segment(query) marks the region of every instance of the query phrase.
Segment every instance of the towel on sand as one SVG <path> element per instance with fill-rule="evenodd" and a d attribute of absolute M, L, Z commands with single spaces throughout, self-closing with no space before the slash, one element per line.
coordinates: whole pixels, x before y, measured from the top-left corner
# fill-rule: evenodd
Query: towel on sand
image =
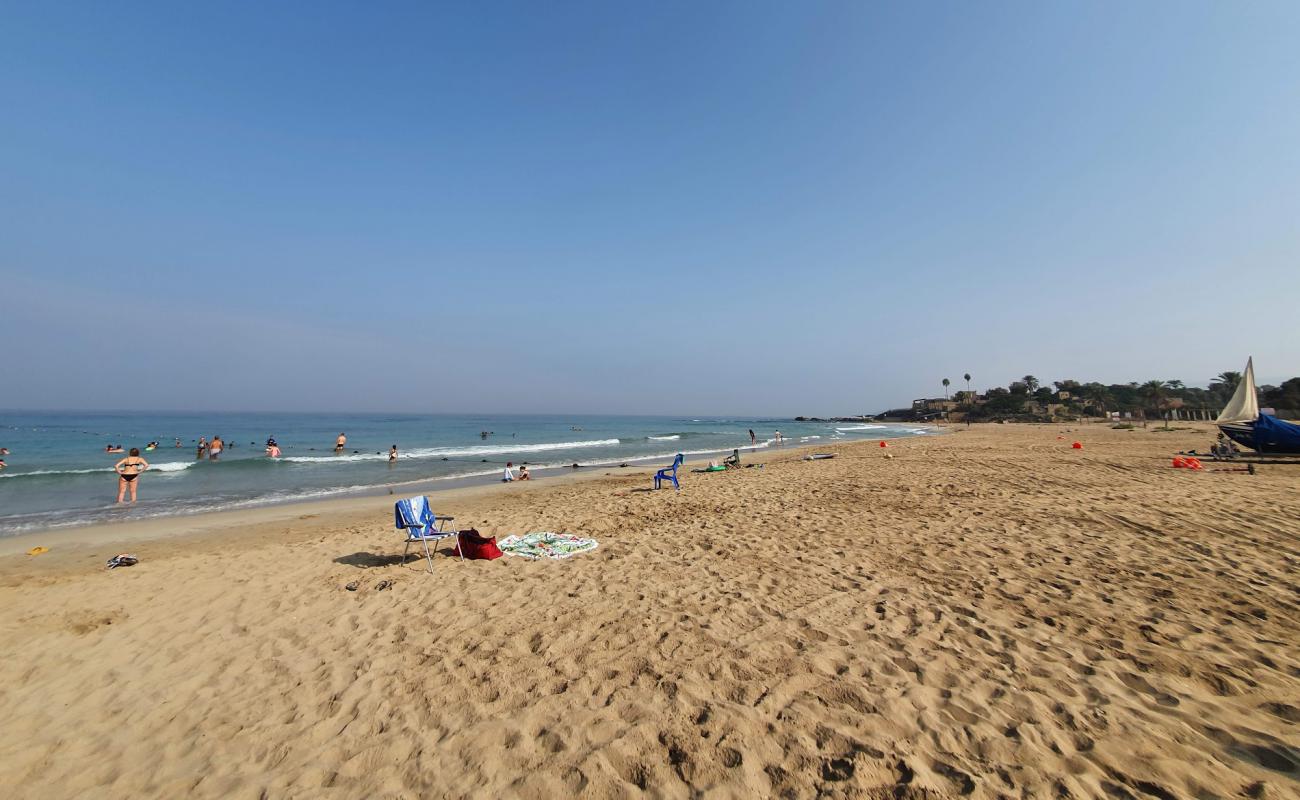
<path fill-rule="evenodd" d="M 596 549 L 598 545 L 597 540 L 552 532 L 533 532 L 523 535 L 510 535 L 498 542 L 500 549 L 508 555 L 534 559 L 540 558 L 561 559 Z"/>

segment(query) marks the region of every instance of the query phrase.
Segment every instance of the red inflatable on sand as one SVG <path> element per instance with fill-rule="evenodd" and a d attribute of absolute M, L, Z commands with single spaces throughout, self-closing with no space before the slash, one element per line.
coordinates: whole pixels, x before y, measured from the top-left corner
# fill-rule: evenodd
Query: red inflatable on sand
<path fill-rule="evenodd" d="M 1084 448 L 1081 442 L 1075 441 L 1072 445 L 1072 449 L 1080 450 Z"/>
<path fill-rule="evenodd" d="M 884 448 L 888 446 L 886 441 L 881 441 L 880 444 L 880 448 Z"/>

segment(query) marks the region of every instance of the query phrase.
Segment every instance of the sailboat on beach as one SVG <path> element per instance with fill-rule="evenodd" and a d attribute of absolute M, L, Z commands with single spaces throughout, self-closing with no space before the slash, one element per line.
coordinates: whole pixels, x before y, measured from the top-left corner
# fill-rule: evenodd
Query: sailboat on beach
<path fill-rule="evenodd" d="M 1244 373 L 1231 399 L 1216 420 L 1216 424 L 1224 434 L 1239 444 L 1261 453 L 1300 454 L 1300 426 L 1260 412 L 1253 370 L 1253 359 L 1249 358 Z"/>

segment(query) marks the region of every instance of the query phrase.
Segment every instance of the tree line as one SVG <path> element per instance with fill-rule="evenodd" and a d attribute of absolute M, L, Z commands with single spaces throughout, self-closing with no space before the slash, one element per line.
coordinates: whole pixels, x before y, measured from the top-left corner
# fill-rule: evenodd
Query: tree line
<path fill-rule="evenodd" d="M 1226 371 L 1215 376 L 1206 388 L 1190 386 L 1177 379 L 1106 385 L 1098 382 L 1082 382 L 1070 379 L 1053 381 L 1050 387 L 1043 385 L 1034 375 L 1027 375 L 1005 387 L 995 387 L 985 392 L 984 402 L 976 403 L 970 391 L 957 394 L 958 407 L 972 419 L 998 418 L 1026 415 L 1025 402 L 1032 400 L 1044 405 L 1051 403 L 1063 405 L 1065 414 L 1103 416 L 1115 411 L 1160 417 L 1175 409 L 1217 411 L 1227 404 L 1242 379 L 1241 372 Z M 1300 377 L 1294 377 L 1277 386 L 1268 385 L 1257 387 L 1259 406 L 1274 408 L 1279 416 L 1292 417 L 1300 416 Z M 951 381 L 945 377 L 942 381 L 946 398 Z M 970 375 L 966 373 L 963 377 L 969 387 Z M 1068 393 L 1068 398 L 1062 398 L 1061 392 Z"/>

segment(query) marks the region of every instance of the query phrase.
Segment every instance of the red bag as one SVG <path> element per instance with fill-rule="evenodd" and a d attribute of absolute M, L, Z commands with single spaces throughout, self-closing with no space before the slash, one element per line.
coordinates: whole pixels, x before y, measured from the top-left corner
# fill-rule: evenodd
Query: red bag
<path fill-rule="evenodd" d="M 491 560 L 502 557 L 503 553 L 497 545 L 495 537 L 483 537 L 476 529 L 467 529 L 459 532 L 459 544 L 453 550 L 453 555 L 461 556 L 463 547 L 463 558 L 472 560 L 477 559 Z"/>

